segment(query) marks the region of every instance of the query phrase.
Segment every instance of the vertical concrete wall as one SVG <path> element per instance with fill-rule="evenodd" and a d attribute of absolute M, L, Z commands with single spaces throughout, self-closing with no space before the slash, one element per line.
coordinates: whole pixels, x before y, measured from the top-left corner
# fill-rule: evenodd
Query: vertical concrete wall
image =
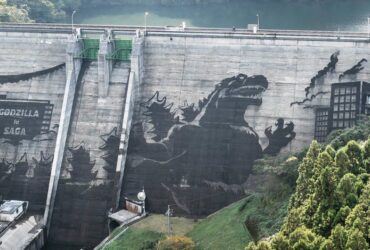
<path fill-rule="evenodd" d="M 119 153 L 116 168 L 114 188 L 113 209 L 116 210 L 121 207 L 119 203 L 120 201 L 122 187 L 122 183 L 124 175 L 127 156 L 127 152 L 131 128 L 135 102 L 138 98 L 140 94 L 140 87 L 142 83 L 144 58 L 143 59 L 144 47 L 144 37 L 137 36 L 133 40 L 133 48 L 131 58 L 131 68 L 127 90 L 125 107 L 123 119 L 122 124 L 122 130 L 120 138 Z"/>
<path fill-rule="evenodd" d="M 61 172 L 63 158 L 69 129 L 74 106 L 74 102 L 76 95 L 76 90 L 81 77 L 84 72 L 81 72 L 82 63 L 82 59 L 75 58 L 82 52 L 82 45 L 79 40 L 78 36 L 71 35 L 68 41 L 66 53 L 66 74 L 67 78 L 65 88 L 63 101 L 57 138 L 56 139 L 56 144 L 53 161 L 51 168 L 51 172 L 48 189 L 48 193 L 46 201 L 46 205 L 44 213 L 44 224 L 48 233 L 49 232 L 51 220 L 55 202 L 55 197 L 57 192 L 58 184 Z"/>
<path fill-rule="evenodd" d="M 109 87 L 110 78 L 112 71 L 113 61 L 108 58 L 108 57 L 112 52 L 114 48 L 113 47 L 112 35 L 110 31 L 108 30 L 105 34 L 101 36 L 98 57 L 98 67 L 99 89 L 99 95 L 103 97 L 106 97 L 108 93 Z"/>
<path fill-rule="evenodd" d="M 67 58 L 68 36 L 61 34 L 1 33 L 0 45 L 0 194 L 3 199 L 30 200 L 31 210 L 42 213 L 46 205 L 46 218 L 51 218 L 49 236 L 50 243 L 92 247 L 108 233 L 106 220 L 109 210 L 119 208 L 123 197 L 135 198 L 138 192 L 144 187 L 147 194 L 147 208 L 152 212 L 164 212 L 169 204 L 176 204 L 175 212 L 179 214 L 204 215 L 214 211 L 243 196 L 243 188 L 248 180 L 254 160 L 269 155 L 292 152 L 306 146 L 313 139 L 315 127 L 315 111 L 321 107 L 331 107 L 331 88 L 334 83 L 351 83 L 370 80 L 370 70 L 367 64 L 369 57 L 369 43 L 363 42 L 311 40 L 307 39 L 222 38 L 179 36 L 151 36 L 134 38 L 131 64 L 109 61 L 106 57 L 112 50 L 108 39 L 102 39 L 98 62 L 81 62 L 74 60 L 75 46 Z M 52 199 L 56 193 L 55 205 Z"/>
<path fill-rule="evenodd" d="M 80 247 L 92 247 L 105 237 L 108 233 L 107 220 L 107 214 L 112 206 L 113 192 L 113 178 L 115 171 L 118 154 L 119 142 L 129 71 L 129 64 L 116 62 L 113 68 L 106 97 L 100 97 L 98 74 L 98 62 L 83 62 L 82 69 L 83 75 L 78 84 L 67 141 L 62 167 L 62 173 L 59 182 L 51 225 L 49 241 L 55 244 L 74 245 Z"/>
<path fill-rule="evenodd" d="M 1 112 L 0 151 L 0 196 L 4 199 L 16 199 L 30 201 L 30 211 L 42 213 L 45 206 L 47 192 L 57 133 L 60 120 L 66 78 L 65 69 L 65 55 L 67 36 L 62 34 L 10 33 L 0 33 L 0 80 Z"/>
<path fill-rule="evenodd" d="M 0 195 L 2 199 L 16 199 L 29 201 L 31 212 L 43 213 L 49 236 L 48 241 L 51 246 L 61 243 L 63 246 L 92 247 L 108 234 L 107 215 L 117 194 L 113 190 L 114 179 L 119 151 L 121 132 L 127 125 L 122 125 L 130 71 L 130 63 L 107 60 L 106 55 L 113 51 L 108 39 L 102 39 L 99 61 L 88 62 L 77 58 L 82 52 L 81 41 L 76 37 L 72 38 L 66 35 L 15 33 L 3 33 L 0 42 L 0 52 L 3 59 L 0 63 L 0 144 Z M 131 89 L 136 89 L 132 84 Z"/>
<path fill-rule="evenodd" d="M 314 137 L 315 121 L 315 112 L 318 107 L 330 105 L 331 84 L 341 82 L 368 81 L 370 77 L 370 69 L 366 63 L 369 58 L 370 48 L 369 42 L 333 41 L 302 39 L 229 38 L 178 36 L 149 36 L 145 38 L 144 53 L 144 76 L 139 98 L 135 106 L 134 124 L 129 145 L 123 191 L 123 196 L 134 198 L 139 190 L 145 186 L 149 211 L 164 213 L 168 204 L 176 204 L 176 212 L 180 214 L 205 215 L 212 212 L 243 196 L 243 187 L 247 181 L 253 165 L 253 161 L 263 156 L 296 151 L 308 145 Z"/>
<path fill-rule="evenodd" d="M 161 97 L 167 97 L 167 103 L 174 103 L 174 107 L 181 106 L 186 102 L 190 104 L 195 103 L 207 96 L 222 79 L 242 73 L 249 76 L 256 75 L 264 75 L 270 84 L 263 94 L 263 105 L 247 110 L 248 123 L 253 126 L 261 137 L 263 144 L 268 144 L 264 134 L 264 129 L 274 124 L 279 117 L 294 121 L 297 136 L 286 150 L 299 149 L 306 145 L 313 138 L 314 124 L 314 111 L 304 109 L 304 105 L 297 105 L 289 106 L 291 102 L 305 100 L 305 89 L 314 77 L 330 63 L 330 56 L 339 50 L 338 61 L 334 71 L 321 77 L 317 87 L 318 91 L 330 91 L 331 83 L 339 82 L 339 75 L 356 64 L 363 58 L 369 58 L 369 44 L 360 42 L 285 40 L 195 38 L 173 37 L 171 41 L 169 37 L 147 37 L 145 45 L 144 84 L 141 92 L 143 101 L 150 98 L 158 90 Z M 349 81 L 360 80 L 369 81 L 370 67 L 366 67 L 356 74 L 347 76 Z M 330 95 L 321 96 L 326 102 L 330 99 Z M 347 79 L 341 79 L 344 83 Z"/>

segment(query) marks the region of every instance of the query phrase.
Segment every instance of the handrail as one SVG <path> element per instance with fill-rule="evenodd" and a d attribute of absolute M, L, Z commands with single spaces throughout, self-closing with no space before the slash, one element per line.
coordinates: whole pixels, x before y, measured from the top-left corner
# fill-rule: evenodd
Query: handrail
<path fill-rule="evenodd" d="M 158 36 L 170 35 L 179 36 L 196 36 L 211 37 L 252 38 L 275 39 L 304 39 L 322 40 L 355 41 L 363 41 L 370 42 L 370 38 L 367 33 L 363 32 L 335 31 L 294 30 L 266 29 L 262 29 L 255 33 L 253 31 L 245 29 L 217 28 L 205 28 L 191 27 L 184 29 L 172 30 L 168 28 L 170 26 L 147 26 L 147 35 Z M 25 32 L 69 34 L 72 32 L 70 24 L 55 24 L 27 23 L 13 24 L 15 23 L 0 23 L 0 32 Z M 126 34 L 127 35 L 134 35 L 138 29 L 145 29 L 141 26 L 107 25 L 93 25 L 82 24 L 78 25 L 75 25 L 75 28 L 80 28 L 83 35 L 94 34 L 103 34 L 106 29 L 110 29 L 114 35 Z"/>

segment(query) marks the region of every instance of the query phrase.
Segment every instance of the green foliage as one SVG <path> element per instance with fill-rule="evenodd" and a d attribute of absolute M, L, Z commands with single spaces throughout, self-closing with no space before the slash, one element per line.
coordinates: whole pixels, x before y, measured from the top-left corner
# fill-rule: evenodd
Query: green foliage
<path fill-rule="evenodd" d="M 341 147 L 345 146 L 348 142 L 352 140 L 357 141 L 363 141 L 367 139 L 370 135 L 370 121 L 369 117 L 365 116 L 362 116 L 357 125 L 351 128 L 349 128 L 341 130 L 336 130 L 331 133 L 327 138 L 327 143 L 331 145 L 334 149 L 338 149 Z"/>
<path fill-rule="evenodd" d="M 284 156 L 277 157 L 265 156 L 265 157 L 256 161 L 253 166 L 253 172 L 256 174 L 270 174 L 276 176 L 280 179 L 285 183 L 289 184 L 290 186 L 294 186 L 298 176 L 298 172 L 299 158 L 295 156 L 288 157 Z"/>
<path fill-rule="evenodd" d="M 350 230 L 349 230 L 347 243 L 346 245 L 346 249 L 356 250 L 360 250 L 369 249 L 369 245 L 362 232 L 358 229 L 352 229 Z"/>
<path fill-rule="evenodd" d="M 323 238 L 318 236 L 309 229 L 308 229 L 304 226 L 300 227 L 299 227 L 292 232 L 289 236 L 289 247 L 293 249 L 294 250 L 314 250 L 319 249 L 322 242 L 323 242 Z"/>
<path fill-rule="evenodd" d="M 128 230 L 121 234 L 113 241 L 109 242 L 104 246 L 104 250 L 112 250 L 125 249 L 150 250 L 155 249 L 157 243 L 162 237 L 163 239 L 163 234 L 143 229 L 136 229 L 134 230 L 130 228 Z M 113 231 L 112 237 L 119 234 L 121 231 Z M 121 230 L 123 229 L 118 229 Z"/>
<path fill-rule="evenodd" d="M 289 248 L 289 242 L 287 238 L 280 232 L 273 237 L 271 244 L 272 248 L 272 249 L 281 250 L 285 250 Z"/>
<path fill-rule="evenodd" d="M 333 229 L 331 234 L 330 239 L 333 245 L 333 249 L 341 250 L 345 250 L 345 247 L 347 243 L 347 239 L 348 239 L 347 233 L 344 228 L 341 224 L 337 224 L 335 228 Z"/>
<path fill-rule="evenodd" d="M 26 22 L 31 22 L 32 20 L 28 17 L 28 12 L 25 8 L 21 7 L 13 6 L 9 6 L 5 0 L 0 1 L 0 22 L 17 22 L 21 23 Z"/>
<path fill-rule="evenodd" d="M 65 15 L 64 11 L 60 9 L 60 7 L 56 2 L 58 1 L 48 0 L 34 0 L 30 1 L 26 0 L 8 0 L 8 5 L 13 6 L 27 10 L 28 14 L 30 18 L 37 21 L 38 22 L 48 22 L 64 20 Z"/>
<path fill-rule="evenodd" d="M 246 250 L 272 250 L 271 246 L 269 242 L 265 241 L 261 240 L 263 241 L 258 242 L 257 246 L 255 243 L 251 242 L 245 249 Z"/>
<path fill-rule="evenodd" d="M 159 250 L 193 250 L 194 248 L 194 242 L 189 237 L 181 236 L 170 236 L 165 239 L 158 242 L 156 249 Z"/>
<path fill-rule="evenodd" d="M 323 149 L 316 142 L 312 143 L 298 169 L 298 175 L 296 190 L 290 201 L 289 210 L 286 220 L 280 232 L 275 235 L 267 244 L 272 249 L 293 249 L 347 250 L 369 249 L 370 241 L 370 174 L 369 170 L 370 150 L 370 139 L 361 144 L 353 140 L 348 140 L 346 144 L 336 150 L 331 145 Z M 257 249 L 258 244 L 249 244 L 249 249 Z M 339 135 L 342 141 L 346 140 Z"/>
<path fill-rule="evenodd" d="M 277 197 L 270 197 L 267 193 L 252 195 L 221 210 L 203 220 L 195 225 L 194 229 L 187 235 L 195 241 L 195 249 L 243 249 L 249 242 L 253 241 L 251 233 L 258 239 L 271 235 L 278 231 L 283 223 L 287 212 L 287 208 L 289 197 L 291 193 L 287 193 L 283 196 Z M 248 231 L 252 229 L 253 232 Z"/>
<path fill-rule="evenodd" d="M 305 200 L 312 194 L 314 185 L 313 178 L 315 171 L 315 160 L 318 156 L 320 148 L 317 142 L 313 141 L 305 157 L 302 162 L 299 166 L 298 170 L 299 174 L 297 181 L 296 192 L 292 197 L 291 202 L 292 206 L 298 206 L 302 205 Z"/>

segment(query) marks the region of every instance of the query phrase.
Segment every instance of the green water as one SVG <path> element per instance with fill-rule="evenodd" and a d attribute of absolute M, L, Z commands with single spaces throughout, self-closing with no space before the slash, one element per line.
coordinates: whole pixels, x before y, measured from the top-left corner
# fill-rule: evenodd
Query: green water
<path fill-rule="evenodd" d="M 92 8 L 86 7 L 79 10 L 75 17 L 76 22 L 90 24 L 144 25 L 144 12 L 149 12 L 147 19 L 147 26 L 153 26 L 180 25 L 184 20 L 188 26 L 203 27 L 217 27 L 230 28 L 234 26 L 238 28 L 245 28 L 248 23 L 257 23 L 256 13 L 260 16 L 260 28 L 283 29 L 341 30 L 363 31 L 367 31 L 367 17 L 370 17 L 370 0 L 314 0 L 310 1 L 288 0 L 236 0 L 232 3 L 189 6 L 146 6 L 140 5 L 107 7 L 103 6 Z"/>

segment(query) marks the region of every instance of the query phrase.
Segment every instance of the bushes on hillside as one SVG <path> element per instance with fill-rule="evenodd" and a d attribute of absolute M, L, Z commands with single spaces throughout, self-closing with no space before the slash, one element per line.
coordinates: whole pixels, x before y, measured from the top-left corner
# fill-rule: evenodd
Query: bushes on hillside
<path fill-rule="evenodd" d="M 157 250 L 193 250 L 195 245 L 194 246 L 194 242 L 189 238 L 184 236 L 170 236 L 165 239 L 158 242 L 157 246 Z"/>
<path fill-rule="evenodd" d="M 11 6 L 7 5 L 7 1 L 4 0 L 0 0 L 0 22 L 19 22 L 17 23 L 26 22 L 31 22 L 31 19 L 29 18 L 27 10 L 21 7 Z"/>
<path fill-rule="evenodd" d="M 370 139 L 363 145 L 351 140 L 343 147 L 336 150 L 330 145 L 323 149 L 315 140 L 310 147 L 298 170 L 299 175 L 295 192 L 291 198 L 288 215 L 282 229 L 268 241 L 263 241 L 256 243 L 250 243 L 245 250 L 280 249 L 290 249 L 313 250 L 320 249 L 324 250 L 345 249 L 359 250 L 364 249 L 369 249 L 370 243 Z"/>
<path fill-rule="evenodd" d="M 333 146 L 333 148 L 337 149 L 346 145 L 350 140 L 359 141 L 359 140 L 363 141 L 367 139 L 370 135 L 370 120 L 368 116 L 361 116 L 359 121 L 357 125 L 351 128 L 344 129 L 340 130 L 336 130 L 334 131 L 330 134 L 329 135 L 327 139 L 327 143 Z"/>
<path fill-rule="evenodd" d="M 46 22 L 61 21 L 65 17 L 65 13 L 62 9 L 62 5 L 61 1 L 49 0 L 35 0 L 31 1 L 25 0 L 8 0 L 7 3 L 9 6 L 13 6 L 22 9 L 27 10 L 29 18 L 38 22 Z"/>

